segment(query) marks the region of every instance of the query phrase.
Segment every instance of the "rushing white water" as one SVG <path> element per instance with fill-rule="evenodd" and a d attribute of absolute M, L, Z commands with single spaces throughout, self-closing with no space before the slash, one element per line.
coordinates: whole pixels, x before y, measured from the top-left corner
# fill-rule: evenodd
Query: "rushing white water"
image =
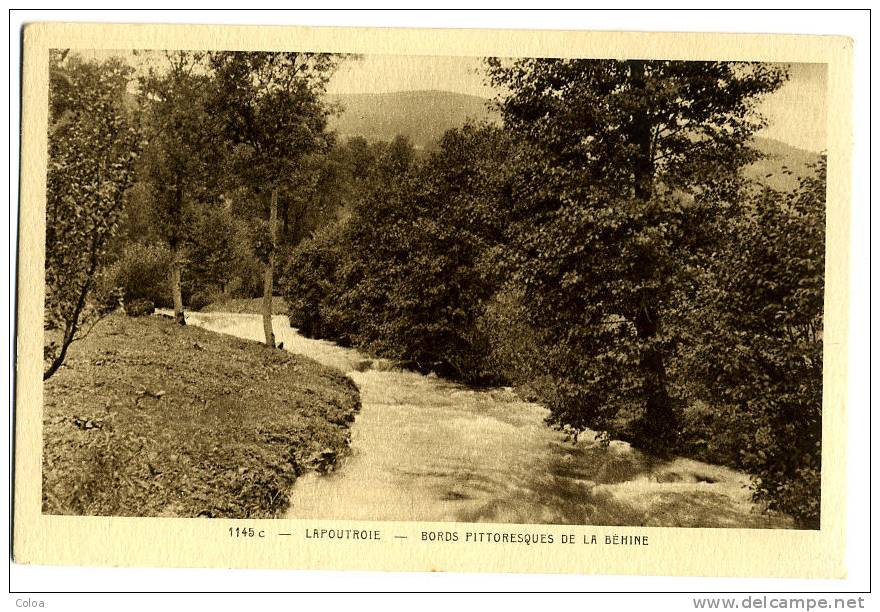
<path fill-rule="evenodd" d="M 352 451 L 329 475 L 309 473 L 296 481 L 287 517 L 362 520 L 401 520 L 708 527 L 790 527 L 788 519 L 764 516 L 750 501 L 747 476 L 732 470 L 685 459 L 657 461 L 618 441 L 604 446 L 584 435 L 575 446 L 543 422 L 547 410 L 538 404 L 523 402 L 510 389 L 473 389 L 434 377 L 386 368 L 388 364 L 324 341 L 305 339 L 289 326 L 284 316 L 276 316 L 273 323 L 277 342 L 283 342 L 284 348 L 346 372 L 360 388 L 362 408 L 351 429 Z M 260 341 L 264 338 L 260 315 L 223 313 L 189 313 L 187 322 L 210 330 Z"/>

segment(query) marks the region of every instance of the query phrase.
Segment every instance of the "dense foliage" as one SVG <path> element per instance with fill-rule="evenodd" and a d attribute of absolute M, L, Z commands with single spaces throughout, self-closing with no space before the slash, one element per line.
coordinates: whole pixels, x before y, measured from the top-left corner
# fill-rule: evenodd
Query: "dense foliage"
<path fill-rule="evenodd" d="M 98 284 L 99 294 L 107 308 L 113 308 L 120 297 L 124 304 L 146 299 L 153 303 L 156 308 L 171 308 L 173 304 L 172 289 L 168 273 L 174 255 L 167 246 L 161 243 L 155 244 L 133 244 L 128 247 L 123 255 L 105 269 Z"/>
<path fill-rule="evenodd" d="M 756 497 L 772 508 L 792 515 L 809 527 L 819 528 L 822 423 L 824 256 L 826 170 L 823 158 L 812 176 L 801 178 L 799 187 L 789 194 L 766 190 L 748 200 L 726 226 L 724 241 L 707 266 L 707 277 L 701 285 L 697 298 L 702 306 L 695 321 L 699 335 L 686 358 L 688 372 L 705 384 L 708 399 L 722 411 L 728 406 L 739 418 L 738 430 L 751 434 L 740 442 L 737 464 L 756 475 Z"/>
<path fill-rule="evenodd" d="M 207 94 L 211 76 L 206 71 L 204 52 L 168 51 L 163 53 L 159 67 L 151 66 L 139 80 L 140 94 L 148 124 L 148 143 L 142 165 L 142 180 L 150 199 L 154 233 L 158 233 L 172 252 L 167 271 L 177 323 L 184 324 L 182 276 L 186 258 L 186 242 L 198 233 L 191 231 L 192 208 L 203 206 L 216 199 L 216 181 L 212 181 L 212 172 L 221 156 L 222 144 L 207 109 Z"/>
<path fill-rule="evenodd" d="M 115 59 L 102 62 L 85 62 L 65 52 L 53 52 L 50 59 L 49 118 L 49 145 L 46 190 L 46 224 L 44 342 L 45 378 L 49 378 L 63 363 L 68 348 L 81 331 L 102 314 L 92 298 L 95 283 L 105 261 L 109 244 L 117 230 L 124 209 L 125 195 L 134 178 L 134 166 L 140 144 L 137 126 L 124 106 L 122 98 L 131 72 L 130 67 Z"/>
<path fill-rule="evenodd" d="M 688 285 L 690 264 L 702 256 L 717 213 L 738 194 L 738 169 L 755 157 L 747 142 L 762 123 L 752 110 L 759 96 L 777 89 L 785 75 L 773 65 L 701 62 L 528 59 L 507 63 L 495 59 L 489 62 L 491 81 L 504 90 L 498 104 L 507 127 L 537 150 L 526 170 L 533 179 L 517 195 L 517 205 L 525 210 L 514 239 L 515 283 L 521 287 L 527 321 L 553 341 L 545 366 L 558 385 L 549 403 L 553 422 L 580 430 L 590 428 L 614 432 L 658 453 L 672 449 L 678 434 L 678 406 L 669 391 L 668 359 L 680 335 L 673 322 L 681 315 L 675 295 Z"/>
<path fill-rule="evenodd" d="M 266 340 L 274 346 L 270 317 L 277 259 L 291 323 L 307 336 L 325 338 L 463 381 L 512 385 L 550 409 L 549 424 L 577 435 L 589 430 L 659 455 L 681 453 L 747 470 L 755 477 L 754 496 L 770 509 L 793 515 L 804 527 L 818 526 L 820 501 L 825 165 L 762 189 L 748 180 L 746 168 L 760 157 L 752 146 L 763 123 L 756 105 L 784 81 L 786 72 L 776 65 L 754 63 L 535 59 L 487 61 L 501 122 L 452 128 L 426 150 L 399 136 L 388 141 L 338 137 L 327 128 L 333 111 L 324 90 L 342 56 L 304 53 L 179 52 L 153 57 L 139 79 L 122 61 L 86 62 L 74 56 L 53 55 L 47 213 L 47 331 L 47 362 L 59 363 L 82 321 L 118 303 L 148 300 L 157 306 L 202 307 L 220 296 L 263 297 Z M 143 119 L 147 141 L 140 142 L 133 116 Z"/>
<path fill-rule="evenodd" d="M 328 338 L 464 380 L 506 382 L 551 408 L 550 423 L 575 435 L 589 429 L 663 455 L 681 452 L 744 469 L 755 475 L 755 498 L 811 527 L 817 525 L 821 416 L 821 324 L 823 279 L 824 177 L 822 167 L 795 192 L 757 191 L 742 170 L 759 157 L 749 143 L 763 121 L 754 109 L 761 96 L 775 90 L 786 76 L 778 67 L 760 64 L 543 60 L 524 60 L 512 63 L 490 62 L 490 78 L 506 92 L 498 102 L 505 124 L 449 131 L 430 155 L 411 155 L 400 138 L 386 147 L 376 145 L 350 215 L 300 244 L 288 260 L 285 279 L 292 324 L 308 335 Z"/>
<path fill-rule="evenodd" d="M 483 364 L 484 346 L 478 325 L 485 300 L 493 293 L 494 274 L 484 266 L 499 220 L 485 211 L 496 167 L 504 154 L 501 135 L 496 129 L 471 127 L 446 133 L 436 152 L 419 162 L 409 142 L 402 138 L 375 149 L 365 193 L 344 220 L 301 245 L 290 259 L 286 276 L 292 323 L 307 334 L 317 335 L 368 348 L 378 354 L 412 364 L 417 369 L 439 371 L 465 380 L 480 380 L 488 374 Z"/>

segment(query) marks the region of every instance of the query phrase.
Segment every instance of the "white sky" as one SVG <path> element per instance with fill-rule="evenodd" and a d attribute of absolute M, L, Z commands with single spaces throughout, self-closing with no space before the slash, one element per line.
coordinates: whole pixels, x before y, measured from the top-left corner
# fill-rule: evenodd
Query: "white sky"
<path fill-rule="evenodd" d="M 412 90 L 442 90 L 493 98 L 494 90 L 484 84 L 485 76 L 482 59 L 470 57 L 428 56 L 394 56 L 370 55 L 344 64 L 334 76 L 328 88 L 330 93 L 383 93 Z"/>
<path fill-rule="evenodd" d="M 827 66 L 823 64 L 789 64 L 790 80 L 776 92 L 766 98 L 759 108 L 761 112 L 768 119 L 769 125 L 761 134 L 804 149 L 818 152 L 827 149 Z"/>

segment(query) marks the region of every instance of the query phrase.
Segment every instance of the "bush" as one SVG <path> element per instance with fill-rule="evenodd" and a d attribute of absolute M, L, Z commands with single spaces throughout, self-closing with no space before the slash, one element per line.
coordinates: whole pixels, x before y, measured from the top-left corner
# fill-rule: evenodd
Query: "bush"
<path fill-rule="evenodd" d="M 302 242 L 292 251 L 287 260 L 279 283 L 287 301 L 290 324 L 306 337 L 336 339 L 343 335 L 341 330 L 336 328 L 331 321 L 325 319 L 327 309 L 329 305 L 337 265 L 340 263 L 341 255 L 337 250 L 337 246 L 344 238 L 341 227 L 334 225 L 317 232 L 313 237 Z"/>
<path fill-rule="evenodd" d="M 198 311 L 215 302 L 218 296 L 215 292 L 204 290 L 194 292 L 190 297 L 188 306 L 191 310 Z"/>
<path fill-rule="evenodd" d="M 262 293 L 262 266 L 255 256 L 252 247 L 253 237 L 247 221 L 236 218 L 232 212 L 224 206 L 214 204 L 195 207 L 192 213 L 192 229 L 188 237 L 186 248 L 188 260 L 183 284 L 189 284 L 192 294 L 214 290 L 221 293 L 238 293 L 242 297 L 256 297 Z"/>
<path fill-rule="evenodd" d="M 102 281 L 105 290 L 101 292 L 110 296 L 113 288 L 120 289 L 124 305 L 139 300 L 148 300 L 154 303 L 156 307 L 165 308 L 173 307 L 172 295 L 169 278 L 169 274 L 172 257 L 169 249 L 163 245 L 155 244 L 148 245 L 130 244 L 122 255 L 108 270 Z"/>
<path fill-rule="evenodd" d="M 488 300 L 482 314 L 477 323 L 478 332 L 486 347 L 484 367 L 505 383 L 529 388 L 531 398 L 537 399 L 538 388 L 542 387 L 539 380 L 544 372 L 535 367 L 541 360 L 541 354 L 547 351 L 538 333 L 526 323 L 521 300 L 521 292 L 509 287 L 501 290 Z"/>
<path fill-rule="evenodd" d="M 682 414 L 679 444 L 677 451 L 686 456 L 710 463 L 720 464 L 737 469 L 745 469 L 743 452 L 753 444 L 754 433 L 741 412 L 730 406 L 711 406 L 701 401 L 696 401 L 685 409 Z"/>
<path fill-rule="evenodd" d="M 152 315 L 155 311 L 155 304 L 151 301 L 147 299 L 136 299 L 125 304 L 125 311 L 128 316 L 134 317 L 147 316 Z"/>

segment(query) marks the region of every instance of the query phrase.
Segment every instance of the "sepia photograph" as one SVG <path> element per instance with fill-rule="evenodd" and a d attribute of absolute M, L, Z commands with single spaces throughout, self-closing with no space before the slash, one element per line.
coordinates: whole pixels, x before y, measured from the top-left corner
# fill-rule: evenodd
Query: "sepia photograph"
<path fill-rule="evenodd" d="M 848 45 L 841 38 L 561 32 L 538 42 L 526 32 L 233 27 L 36 24 L 25 29 L 16 420 L 15 559 L 57 563 L 489 572 L 545 572 L 830 577 L 842 575 L 845 487 L 847 250 L 848 164 Z M 778 550 L 803 551 L 781 562 Z"/>
<path fill-rule="evenodd" d="M 250 518 L 256 517 L 686 527 L 819 528 L 820 516 L 825 189 L 825 65 L 748 62 L 354 55 L 302 52 L 85 51 L 57 49 L 50 52 L 43 441 L 43 511 L 51 514 Z"/>

